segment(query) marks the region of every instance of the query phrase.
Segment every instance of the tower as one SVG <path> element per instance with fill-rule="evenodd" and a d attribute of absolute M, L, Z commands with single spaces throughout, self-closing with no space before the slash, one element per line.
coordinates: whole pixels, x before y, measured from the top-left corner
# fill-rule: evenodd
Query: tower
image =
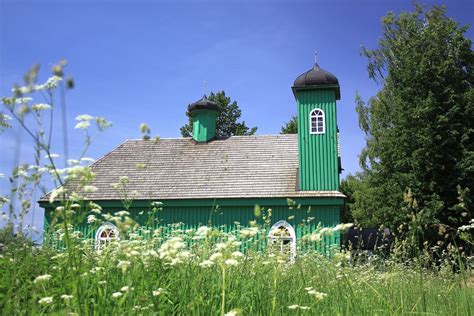
<path fill-rule="evenodd" d="M 340 100 L 340 87 L 337 78 L 329 72 L 320 68 L 316 62 L 313 68 L 297 77 L 292 88 L 297 103 L 298 115 L 298 145 L 299 167 L 298 176 L 299 190 L 308 191 L 339 191 L 340 160 L 338 150 L 338 135 L 336 105 L 336 100 Z"/>
<path fill-rule="evenodd" d="M 219 110 L 219 108 L 217 104 L 207 99 L 206 95 L 204 95 L 203 98 L 196 102 L 189 105 L 188 110 L 193 122 L 193 138 L 196 142 L 200 143 L 207 142 L 215 138 L 216 134 L 216 121 Z"/>

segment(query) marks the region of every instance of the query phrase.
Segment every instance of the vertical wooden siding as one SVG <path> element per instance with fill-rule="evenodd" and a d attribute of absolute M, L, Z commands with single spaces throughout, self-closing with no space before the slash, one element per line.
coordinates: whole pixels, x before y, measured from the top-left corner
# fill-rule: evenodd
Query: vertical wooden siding
<path fill-rule="evenodd" d="M 301 190 L 339 190 L 339 176 L 338 163 L 337 140 L 337 120 L 335 90 L 303 90 L 296 92 L 296 96 L 298 105 L 298 130 L 299 162 L 299 180 Z M 321 108 L 325 114 L 325 134 L 310 134 L 310 121 L 309 116 L 311 111 L 316 108 Z"/>
<path fill-rule="evenodd" d="M 237 229 L 239 223 L 241 227 L 247 227 L 250 221 L 257 220 L 258 224 L 262 224 L 261 219 L 256 218 L 254 214 L 254 207 L 250 206 L 244 207 L 229 206 L 215 209 L 211 207 L 168 207 L 158 212 L 156 216 L 160 219 L 160 226 L 167 226 L 173 224 L 182 223 L 178 226 L 183 230 L 190 229 L 195 229 L 202 225 L 211 225 L 227 232 Z M 291 208 L 287 206 L 270 207 L 272 211 L 271 225 L 280 220 L 285 220 L 293 226 L 296 232 L 297 240 L 301 239 L 305 235 L 311 233 L 319 224 L 323 227 L 332 227 L 340 223 L 340 217 L 339 206 L 320 206 L 314 207 L 301 206 L 301 208 Z M 131 217 L 141 226 L 146 226 L 148 219 L 148 208 L 136 208 L 131 211 Z M 75 230 L 81 231 L 85 238 L 95 238 L 95 230 L 91 230 L 91 226 L 85 222 L 79 225 L 76 225 Z M 339 235 L 335 234 L 326 238 L 324 244 L 329 245 L 339 245 Z M 103 213 L 108 213 L 112 214 L 122 209 L 103 208 Z M 45 222 L 45 230 L 46 232 L 51 218 L 46 211 Z M 315 218 L 307 225 L 303 225 L 303 221 L 308 219 L 310 216 Z M 263 209 L 268 211 L 268 206 Z M 48 238 L 45 235 L 45 243 Z"/>

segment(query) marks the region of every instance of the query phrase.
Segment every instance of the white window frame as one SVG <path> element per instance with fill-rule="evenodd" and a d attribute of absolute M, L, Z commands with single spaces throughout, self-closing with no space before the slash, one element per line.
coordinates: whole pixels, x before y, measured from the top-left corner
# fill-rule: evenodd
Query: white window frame
<path fill-rule="evenodd" d="M 315 108 L 310 112 L 309 119 L 309 126 L 310 134 L 324 134 L 325 132 L 325 114 L 323 110 L 319 108 Z M 322 130 L 320 130 L 318 124 L 319 120 L 323 121 L 322 122 Z M 313 118 L 316 119 L 316 125 L 314 131 L 313 128 Z"/>
<path fill-rule="evenodd" d="M 290 262 L 293 262 L 295 258 L 296 254 L 296 234 L 294 229 L 289 223 L 284 220 L 279 220 L 281 221 L 276 222 L 271 228 L 268 235 L 268 241 L 269 245 L 273 245 L 276 242 L 282 242 L 281 245 L 281 250 L 283 253 L 283 242 L 281 241 L 288 240 L 289 240 L 290 244 L 290 259 L 289 257 Z M 283 237 L 276 237 L 275 238 L 274 233 L 276 230 L 280 230 L 282 227 L 287 230 L 290 236 L 282 238 Z"/>
<path fill-rule="evenodd" d="M 100 249 L 105 245 L 109 243 L 114 240 L 119 240 L 119 231 L 115 225 L 109 222 L 104 222 L 98 229 L 95 236 L 95 245 L 96 249 Z M 111 237 L 109 236 L 105 237 L 101 237 L 101 235 L 104 231 L 105 230 L 110 230 L 114 232 L 115 237 Z"/>

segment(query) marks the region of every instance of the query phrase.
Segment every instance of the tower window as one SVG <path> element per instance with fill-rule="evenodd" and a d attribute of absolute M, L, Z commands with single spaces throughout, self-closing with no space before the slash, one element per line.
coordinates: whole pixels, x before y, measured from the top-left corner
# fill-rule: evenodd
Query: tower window
<path fill-rule="evenodd" d="M 324 112 L 320 109 L 315 109 L 311 111 L 310 116 L 310 134 L 324 134 L 325 132 L 325 117 Z"/>

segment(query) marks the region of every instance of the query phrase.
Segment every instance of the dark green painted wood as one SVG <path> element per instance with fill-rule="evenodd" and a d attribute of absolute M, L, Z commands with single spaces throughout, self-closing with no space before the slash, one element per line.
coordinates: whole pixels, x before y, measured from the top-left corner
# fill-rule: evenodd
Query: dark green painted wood
<path fill-rule="evenodd" d="M 193 139 L 197 142 L 206 142 L 215 138 L 217 112 L 213 111 L 205 110 L 197 110 L 193 112 Z"/>
<path fill-rule="evenodd" d="M 339 172 L 338 165 L 337 132 L 336 97 L 334 89 L 307 89 L 295 91 L 295 95 L 298 107 L 298 138 L 299 160 L 299 181 L 300 189 L 305 191 L 318 190 L 316 191 L 335 190 L 339 190 Z M 325 134 L 310 134 L 310 112 L 317 107 L 325 112 Z"/>
<path fill-rule="evenodd" d="M 257 204 L 263 206 L 287 206 L 289 201 L 285 198 L 228 198 L 226 199 L 193 199 L 171 200 L 160 200 L 163 204 L 163 206 L 176 207 L 218 206 L 250 206 L 252 207 Z M 325 205 L 329 206 L 336 205 L 341 206 L 345 203 L 343 198 L 330 198 L 326 197 L 324 198 L 296 198 L 291 200 L 297 205 L 305 205 L 320 206 Z M 103 207 L 122 207 L 122 202 L 118 200 L 105 200 L 101 201 L 94 201 Z M 149 206 L 151 202 L 150 200 L 134 200 L 131 207 L 140 207 Z M 39 205 L 44 208 L 53 207 L 48 201 L 40 201 Z M 56 206 L 60 204 L 56 202 L 52 205 Z"/>

